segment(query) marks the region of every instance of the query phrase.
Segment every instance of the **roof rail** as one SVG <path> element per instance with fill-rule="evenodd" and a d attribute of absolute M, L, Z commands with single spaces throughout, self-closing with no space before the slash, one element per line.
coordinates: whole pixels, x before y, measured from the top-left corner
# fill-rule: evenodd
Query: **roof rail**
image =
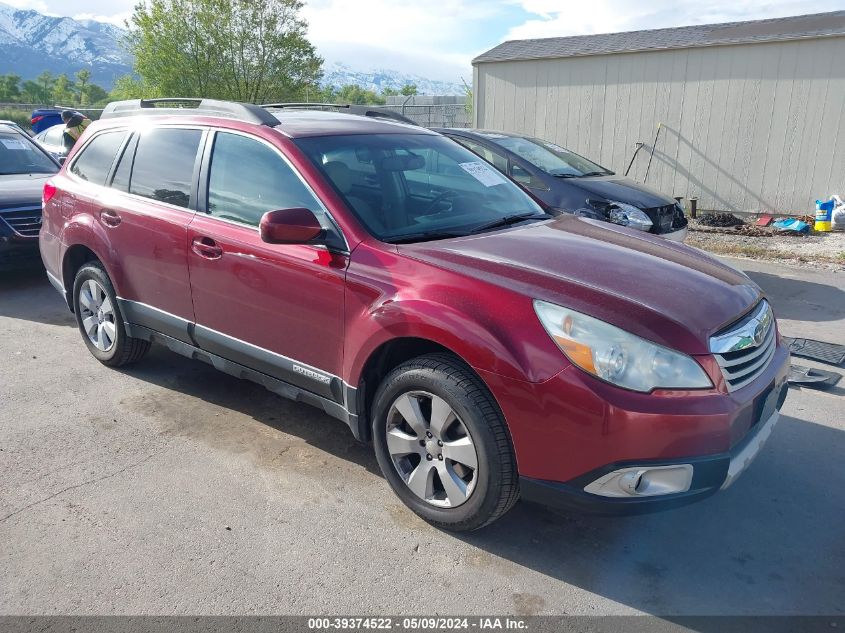
<path fill-rule="evenodd" d="M 415 121 L 399 113 L 389 109 L 378 106 L 363 105 L 355 104 L 342 104 L 307 102 L 289 102 L 287 103 L 270 103 L 261 105 L 262 108 L 279 109 L 317 109 L 324 110 L 325 108 L 342 109 L 351 114 L 370 117 L 374 118 L 387 119 L 411 125 L 418 125 Z"/>
<path fill-rule="evenodd" d="M 258 105 L 221 100 L 192 98 L 169 98 L 139 99 L 111 102 L 104 109 L 100 117 L 102 119 L 130 116 L 142 114 L 165 115 L 203 115 L 242 120 L 252 123 L 276 127 L 280 123 L 274 116 Z"/>

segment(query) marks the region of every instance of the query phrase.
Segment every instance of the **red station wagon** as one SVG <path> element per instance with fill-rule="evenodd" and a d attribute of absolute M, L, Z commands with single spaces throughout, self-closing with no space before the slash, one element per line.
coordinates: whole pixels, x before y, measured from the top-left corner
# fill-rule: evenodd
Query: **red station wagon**
<path fill-rule="evenodd" d="M 160 101 L 113 102 L 80 139 L 63 168 L 44 188 L 40 249 L 49 277 L 76 316 L 84 343 L 99 361 L 113 367 L 140 360 L 153 341 L 284 396 L 315 405 L 347 423 L 356 438 L 372 443 L 385 478 L 404 503 L 430 523 L 452 530 L 474 530 L 502 516 L 520 498 L 608 514 L 651 511 L 701 499 L 732 483 L 769 437 L 785 397 L 788 356 L 767 300 L 749 277 L 699 251 L 625 228 L 573 216 L 552 217 L 519 187 L 468 150 L 437 133 L 399 123 L 341 113 L 285 110 L 208 100 L 170 104 Z"/>

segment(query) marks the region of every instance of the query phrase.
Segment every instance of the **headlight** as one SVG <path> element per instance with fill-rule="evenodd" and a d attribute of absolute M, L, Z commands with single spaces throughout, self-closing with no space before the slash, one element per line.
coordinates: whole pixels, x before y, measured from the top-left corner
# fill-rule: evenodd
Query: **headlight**
<path fill-rule="evenodd" d="M 642 392 L 648 392 L 657 388 L 697 389 L 711 387 L 712 383 L 700 365 L 690 356 L 655 344 L 595 318 L 551 303 L 534 300 L 535 312 L 548 333 L 571 362 L 591 374 L 621 387 Z"/>
<path fill-rule="evenodd" d="M 610 201 L 611 206 L 608 210 L 609 220 L 614 223 L 643 231 L 649 231 L 652 226 L 652 221 L 643 211 L 629 204 L 616 201 Z"/>

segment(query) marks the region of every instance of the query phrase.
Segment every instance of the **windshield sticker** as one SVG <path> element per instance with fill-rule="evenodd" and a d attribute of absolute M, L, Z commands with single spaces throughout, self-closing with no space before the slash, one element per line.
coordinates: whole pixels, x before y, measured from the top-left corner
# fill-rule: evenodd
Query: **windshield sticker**
<path fill-rule="evenodd" d="M 503 176 L 496 170 L 484 163 L 480 162 L 470 162 L 466 163 L 459 163 L 460 167 L 486 187 L 491 187 L 506 182 Z"/>
<path fill-rule="evenodd" d="M 26 150 L 27 148 L 26 144 L 22 141 L 17 139 L 0 139 L 0 140 L 7 149 L 14 150 Z"/>

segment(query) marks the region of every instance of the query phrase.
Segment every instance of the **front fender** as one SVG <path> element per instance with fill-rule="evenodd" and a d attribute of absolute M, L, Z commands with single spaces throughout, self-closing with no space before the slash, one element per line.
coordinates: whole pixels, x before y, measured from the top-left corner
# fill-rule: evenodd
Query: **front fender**
<path fill-rule="evenodd" d="M 346 334 L 343 375 L 348 384 L 357 385 L 368 360 L 381 345 L 394 339 L 413 338 L 431 341 L 450 350 L 473 368 L 514 379 L 533 382 L 547 380 L 569 364 L 551 340 L 535 315 L 531 299 L 512 291 L 474 280 L 470 282 L 459 274 L 393 253 L 364 248 L 354 251 L 347 277 Z"/>

